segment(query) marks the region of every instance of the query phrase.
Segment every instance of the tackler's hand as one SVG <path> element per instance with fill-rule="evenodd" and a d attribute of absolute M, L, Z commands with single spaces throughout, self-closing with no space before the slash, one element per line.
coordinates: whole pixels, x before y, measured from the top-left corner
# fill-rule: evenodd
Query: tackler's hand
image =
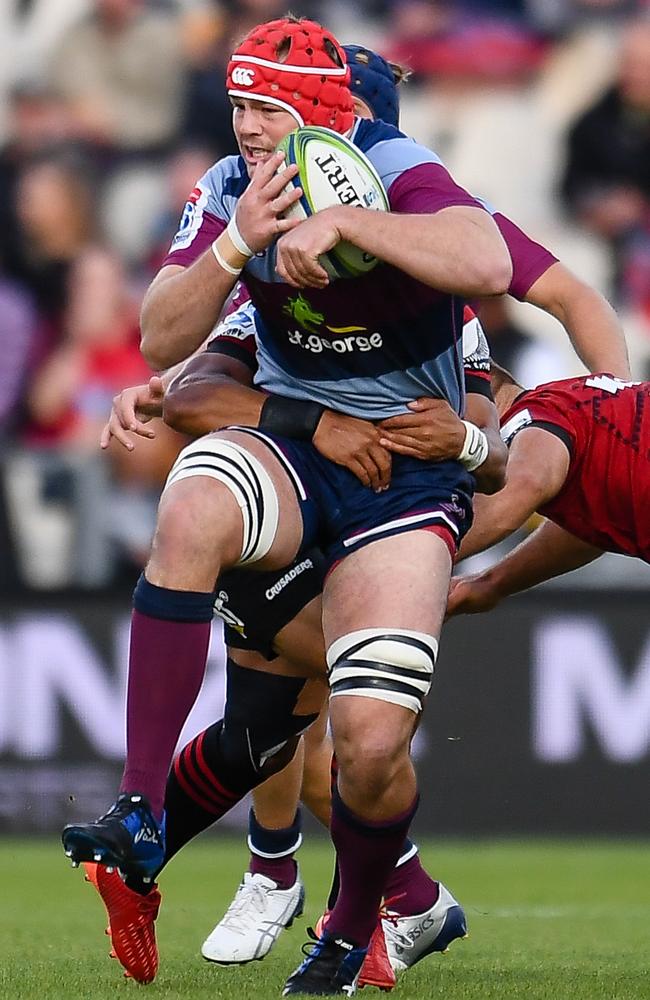
<path fill-rule="evenodd" d="M 130 452 L 135 448 L 130 433 L 150 439 L 155 437 L 155 432 L 148 424 L 152 418 L 162 416 L 162 406 L 164 394 L 163 383 L 159 376 L 152 376 L 149 383 L 126 388 L 114 397 L 110 416 L 100 435 L 100 448 L 107 449 L 114 438 Z"/>
<path fill-rule="evenodd" d="M 446 400 L 429 398 L 422 398 L 408 404 L 410 413 L 400 415 L 381 421 L 377 427 L 381 431 L 379 444 L 390 451 L 424 460 L 437 461 L 457 458 L 462 450 L 466 432 L 464 424 Z"/>
<path fill-rule="evenodd" d="M 392 460 L 390 453 L 379 444 L 379 433 L 375 425 L 368 421 L 332 411 L 327 409 L 320 419 L 312 440 L 315 447 L 324 457 L 348 469 L 366 486 L 378 493 L 388 488 L 390 484 Z"/>

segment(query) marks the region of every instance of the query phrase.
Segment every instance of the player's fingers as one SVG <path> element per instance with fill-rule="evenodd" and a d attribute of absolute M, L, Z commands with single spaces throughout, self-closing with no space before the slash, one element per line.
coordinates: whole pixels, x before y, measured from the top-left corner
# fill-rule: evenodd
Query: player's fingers
<path fill-rule="evenodd" d="M 164 386 L 162 378 L 160 376 L 154 375 L 149 379 L 148 387 L 151 394 L 156 397 L 160 397 L 164 395 Z"/>
<path fill-rule="evenodd" d="M 329 282 L 328 274 L 319 262 L 318 257 L 311 256 L 304 250 L 297 248 L 289 248 L 287 252 L 290 256 L 295 270 L 301 282 L 312 287 L 325 287 Z"/>
<path fill-rule="evenodd" d="M 369 487 L 371 484 L 369 475 L 367 470 L 361 462 L 354 458 L 351 458 L 347 464 L 347 468 L 357 477 L 364 486 Z"/>
<path fill-rule="evenodd" d="M 379 428 L 391 431 L 396 430 L 403 430 L 417 428 L 431 428 L 431 421 L 430 417 L 424 413 L 413 412 L 399 415 L 384 420 L 379 424 Z"/>
<path fill-rule="evenodd" d="M 271 208 L 275 214 L 280 215 L 288 209 L 302 197 L 302 188 L 293 188 L 289 191 L 283 191 L 275 198 L 270 203 Z"/>
<path fill-rule="evenodd" d="M 135 397 L 130 396 L 128 393 L 124 392 L 114 398 L 113 405 L 113 412 L 110 419 L 115 418 L 123 428 L 128 429 L 136 419 L 135 404 Z"/>
<path fill-rule="evenodd" d="M 102 443 L 102 448 L 107 448 L 113 438 L 117 441 L 128 451 L 133 451 L 134 445 L 125 429 L 121 426 L 119 422 L 111 417 L 102 434 L 102 441 L 105 440 L 105 444 Z"/>
<path fill-rule="evenodd" d="M 392 465 L 392 459 L 389 451 L 377 444 L 370 445 L 369 451 L 378 471 L 376 488 L 381 491 L 387 489 L 390 485 Z"/>
<path fill-rule="evenodd" d="M 401 443 L 391 439 L 382 438 L 379 443 L 384 448 L 393 453 L 421 459 L 429 457 L 423 452 L 421 447 Z"/>
<path fill-rule="evenodd" d="M 279 249 L 276 262 L 276 271 L 282 279 L 294 287 L 300 287 L 300 278 L 299 273 L 296 269 L 292 259 L 288 252 L 283 249 Z"/>
<path fill-rule="evenodd" d="M 278 217 L 274 223 L 276 235 L 279 236 L 296 228 L 301 223 L 301 219 Z"/>
<path fill-rule="evenodd" d="M 257 167 L 255 173 L 257 179 L 259 171 L 259 184 L 264 190 L 264 195 L 269 199 L 277 196 L 283 189 L 299 172 L 298 164 L 289 164 L 285 169 L 278 172 L 278 168 L 284 161 L 284 154 L 276 154 L 267 161 L 261 167 Z"/>

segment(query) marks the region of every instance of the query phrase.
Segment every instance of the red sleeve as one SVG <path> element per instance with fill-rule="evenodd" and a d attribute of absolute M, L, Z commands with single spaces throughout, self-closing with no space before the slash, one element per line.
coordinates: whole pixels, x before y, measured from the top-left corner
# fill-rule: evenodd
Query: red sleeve
<path fill-rule="evenodd" d="M 536 280 L 559 260 L 549 251 L 526 235 L 518 226 L 505 216 L 497 212 L 493 217 L 508 247 L 513 265 L 513 276 L 508 292 L 516 298 L 523 299 Z"/>
<path fill-rule="evenodd" d="M 505 443 L 509 446 L 517 433 L 526 427 L 535 426 L 540 427 L 554 434 L 562 440 L 572 455 L 577 439 L 576 429 L 562 402 L 553 398 L 552 392 L 541 389 L 523 393 L 504 416 L 501 422 L 501 435 Z"/>

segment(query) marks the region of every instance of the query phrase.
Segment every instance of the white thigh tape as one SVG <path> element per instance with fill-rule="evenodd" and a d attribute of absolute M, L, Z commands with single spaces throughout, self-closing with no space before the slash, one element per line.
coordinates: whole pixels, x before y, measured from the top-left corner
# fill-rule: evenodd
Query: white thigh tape
<path fill-rule="evenodd" d="M 234 497 L 241 511 L 243 522 L 243 542 L 239 565 L 257 561 L 267 554 L 275 538 L 279 514 L 277 494 L 269 475 L 260 461 L 236 443 L 215 437 L 204 437 L 188 445 L 179 455 L 167 478 L 164 490 L 180 480 L 198 476 L 208 477 L 218 481 L 228 488 Z"/>
<path fill-rule="evenodd" d="M 427 634 L 409 630 L 372 628 L 360 630 L 348 634 L 333 642 L 327 653 L 331 696 L 348 695 L 371 698 L 397 704 L 418 714 L 430 689 L 439 644 L 435 638 Z"/>

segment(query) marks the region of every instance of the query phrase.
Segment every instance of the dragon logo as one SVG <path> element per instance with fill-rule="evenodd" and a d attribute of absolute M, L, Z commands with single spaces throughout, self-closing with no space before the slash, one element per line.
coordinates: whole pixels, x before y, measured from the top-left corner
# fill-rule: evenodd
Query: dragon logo
<path fill-rule="evenodd" d="M 295 298 L 290 298 L 283 308 L 283 312 L 290 317 L 301 327 L 309 333 L 316 333 L 319 327 L 323 326 L 325 318 L 323 314 L 313 310 L 310 304 L 302 294 L 299 292 Z"/>
<path fill-rule="evenodd" d="M 319 328 L 323 327 L 330 332 L 339 335 L 353 333 L 363 333 L 368 329 L 364 326 L 355 325 L 342 327 L 333 327 L 325 323 L 324 315 L 314 310 L 302 293 L 298 293 L 296 297 L 290 298 L 283 307 L 283 313 L 291 318 L 308 333 L 317 333 Z"/>

